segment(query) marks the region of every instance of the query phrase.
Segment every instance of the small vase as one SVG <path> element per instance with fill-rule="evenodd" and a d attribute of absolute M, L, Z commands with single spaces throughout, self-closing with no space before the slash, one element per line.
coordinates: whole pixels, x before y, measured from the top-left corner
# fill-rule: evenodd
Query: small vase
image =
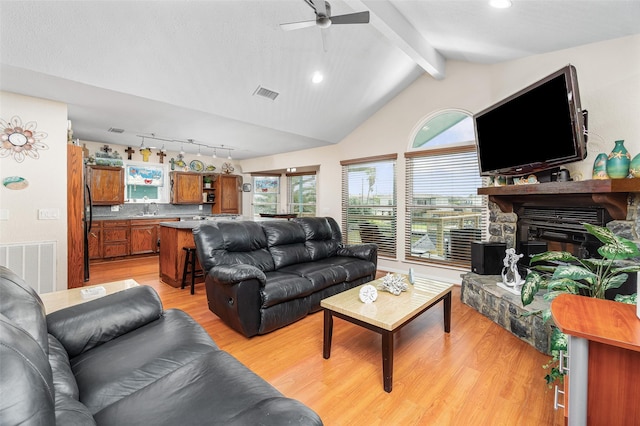
<path fill-rule="evenodd" d="M 605 153 L 601 153 L 597 155 L 597 156 L 594 162 L 593 168 L 592 179 L 609 179 L 607 172 L 607 165 L 608 155 Z"/>
<path fill-rule="evenodd" d="M 630 175 L 635 178 L 640 178 L 640 154 L 637 154 L 631 161 L 629 171 Z"/>
<path fill-rule="evenodd" d="M 631 160 L 630 154 L 624 146 L 624 140 L 617 140 L 613 149 L 609 155 L 607 162 L 607 173 L 609 177 L 613 179 L 626 178 L 629 172 L 629 168 Z"/>

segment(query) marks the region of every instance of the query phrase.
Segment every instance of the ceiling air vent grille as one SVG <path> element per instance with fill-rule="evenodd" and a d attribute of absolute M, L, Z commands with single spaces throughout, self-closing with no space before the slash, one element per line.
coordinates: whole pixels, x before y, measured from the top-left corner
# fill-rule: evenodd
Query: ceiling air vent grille
<path fill-rule="evenodd" d="M 123 133 L 124 131 L 124 129 L 110 127 L 108 130 L 109 132 L 118 133 Z"/>
<path fill-rule="evenodd" d="M 267 98 L 271 100 L 275 100 L 279 95 L 279 93 L 265 88 L 261 86 L 258 86 L 254 92 L 253 95 L 255 96 L 259 96 Z"/>

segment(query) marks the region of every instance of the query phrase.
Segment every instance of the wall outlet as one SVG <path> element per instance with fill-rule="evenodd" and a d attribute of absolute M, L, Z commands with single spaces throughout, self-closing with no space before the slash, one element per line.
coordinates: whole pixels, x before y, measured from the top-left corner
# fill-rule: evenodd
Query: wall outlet
<path fill-rule="evenodd" d="M 9 210 L 7 209 L 0 209 L 0 221 L 8 221 L 9 219 Z"/>
<path fill-rule="evenodd" d="M 203 209 L 203 205 L 199 205 L 198 208 L 198 210 L 202 211 Z"/>
<path fill-rule="evenodd" d="M 38 219 L 41 220 L 57 220 L 60 218 L 60 214 L 59 209 L 55 208 L 46 208 L 42 209 L 38 209 Z"/>
<path fill-rule="evenodd" d="M 120 206 L 118 205 L 112 205 L 111 208 L 111 212 L 118 212 L 120 210 Z"/>

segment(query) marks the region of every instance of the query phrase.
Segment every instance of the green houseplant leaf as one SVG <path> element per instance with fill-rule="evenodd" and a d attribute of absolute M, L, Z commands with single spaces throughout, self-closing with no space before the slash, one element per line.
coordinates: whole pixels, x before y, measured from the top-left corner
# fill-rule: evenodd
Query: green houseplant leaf
<path fill-rule="evenodd" d="M 598 252 L 603 258 L 580 259 L 565 251 L 549 251 L 534 255 L 530 260 L 531 268 L 522 287 L 521 298 L 523 306 L 532 303 L 536 294 L 545 289 L 543 300 L 551 301 L 561 294 L 573 294 L 604 299 L 606 290 L 618 288 L 626 282 L 629 273 L 640 271 L 640 263 L 626 260 L 640 257 L 640 251 L 634 242 L 617 235 L 607 228 L 584 223 L 585 229 L 603 243 Z M 551 369 L 545 377 L 548 385 L 561 378 L 565 374 L 557 368 L 559 349 L 566 350 L 567 336 L 554 326 L 550 344 L 553 359 L 543 367 Z M 637 294 L 629 296 L 616 295 L 616 300 L 632 303 L 637 300 Z M 551 318 L 550 308 L 540 311 L 544 322 Z"/>

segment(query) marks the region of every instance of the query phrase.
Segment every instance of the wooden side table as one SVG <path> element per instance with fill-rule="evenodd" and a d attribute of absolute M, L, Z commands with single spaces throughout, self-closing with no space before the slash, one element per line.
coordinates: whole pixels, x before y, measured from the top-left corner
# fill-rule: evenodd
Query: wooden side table
<path fill-rule="evenodd" d="M 39 295 L 44 304 L 46 313 L 48 314 L 55 311 L 89 301 L 110 294 L 140 285 L 135 280 L 131 279 L 125 280 L 112 282 L 108 283 L 65 290 L 41 294 Z M 105 294 L 87 298 L 83 298 L 80 290 L 98 288 L 102 286 L 105 290 Z"/>

